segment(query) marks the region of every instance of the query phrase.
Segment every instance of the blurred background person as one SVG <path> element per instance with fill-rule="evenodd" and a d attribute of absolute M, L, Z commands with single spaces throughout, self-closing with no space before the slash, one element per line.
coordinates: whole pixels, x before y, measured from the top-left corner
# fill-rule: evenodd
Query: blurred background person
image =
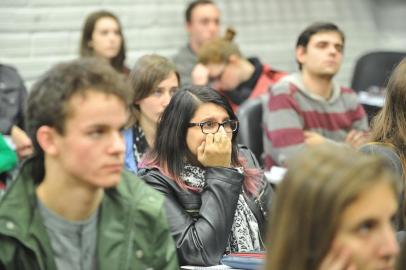
<path fill-rule="evenodd" d="M 102 10 L 89 14 L 85 21 L 82 29 L 82 33 L 80 45 L 80 56 L 83 57 L 95 56 L 106 60 L 120 73 L 128 74 L 129 70 L 125 65 L 126 53 L 125 40 L 120 22 L 117 16 L 108 11 Z"/>
<path fill-rule="evenodd" d="M 198 52 L 198 62 L 203 65 L 207 70 L 207 74 L 206 78 L 198 77 L 194 79 L 196 84 L 204 85 L 208 83 L 214 88 L 222 92 L 228 99 L 235 112 L 239 105 L 249 98 L 255 98 L 268 92 L 268 88 L 285 75 L 285 73 L 271 68 L 268 64 L 264 64 L 256 57 L 244 58 L 237 44 L 232 41 L 236 33 L 234 29 L 228 28 L 224 38 L 216 38 L 205 43 Z"/>
<path fill-rule="evenodd" d="M 130 81 L 134 94 L 134 99 L 131 105 L 132 111 L 132 115 L 130 121 L 131 126 L 124 131 L 126 146 L 126 155 L 125 166 L 131 171 L 135 173 L 137 170 L 138 164 L 142 157 L 150 147 L 154 146 L 157 126 L 163 112 L 174 93 L 178 90 L 180 83 L 180 78 L 175 65 L 168 59 L 159 55 L 153 54 L 142 56 L 136 63 L 129 76 Z"/>
<path fill-rule="evenodd" d="M 0 132 L 12 146 L 21 160 L 31 155 L 33 151 L 32 142 L 24 130 L 25 129 L 24 112 L 26 105 L 27 95 L 27 91 L 25 86 L 23 80 L 16 69 L 8 65 L 0 64 Z"/>
<path fill-rule="evenodd" d="M 177 67 L 180 74 L 181 80 L 183 85 L 187 85 L 192 83 L 192 71 L 196 76 L 200 76 L 204 77 L 207 76 L 207 70 L 201 65 L 197 65 L 197 55 L 203 43 L 218 36 L 220 27 L 220 10 L 214 2 L 210 0 L 196 0 L 189 3 L 185 12 L 185 26 L 188 33 L 188 43 L 178 51 L 173 60 Z"/>
<path fill-rule="evenodd" d="M 395 218 L 397 210 L 397 189 L 395 177 L 391 172 L 388 163 L 378 157 L 365 155 L 356 152 L 352 149 L 329 145 L 318 145 L 307 149 L 288 163 L 288 171 L 281 184 L 277 187 L 276 199 L 273 203 L 272 214 L 267 242 L 268 252 L 266 270 L 370 270 L 381 269 L 390 270 L 394 268 L 399 249 L 392 222 Z"/>

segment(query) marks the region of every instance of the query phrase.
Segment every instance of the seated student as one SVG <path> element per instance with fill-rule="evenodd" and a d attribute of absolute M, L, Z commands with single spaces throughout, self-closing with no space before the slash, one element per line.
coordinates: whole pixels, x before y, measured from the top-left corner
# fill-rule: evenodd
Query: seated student
<path fill-rule="evenodd" d="M 264 164 L 267 169 L 274 165 L 282 166 L 289 157 L 302 150 L 304 145 L 313 145 L 327 143 L 338 143 L 356 148 L 368 141 L 368 127 L 367 116 L 354 91 L 348 88 L 342 87 L 334 83 L 333 79 L 339 69 L 343 59 L 345 37 L 343 32 L 333 23 L 316 23 L 309 26 L 299 35 L 296 45 L 296 58 L 300 72 L 285 77 L 271 88 L 268 102 L 263 114 L 264 126 L 264 147 L 265 157 Z"/>
<path fill-rule="evenodd" d="M 286 74 L 273 69 L 268 65 L 261 62 L 258 58 L 254 57 L 247 58 L 243 57 L 237 45 L 232 41 L 235 34 L 234 29 L 228 29 L 225 38 L 219 38 L 206 42 L 199 51 L 198 56 L 198 61 L 206 67 L 208 74 L 207 78 L 202 78 L 202 76 L 198 76 L 194 78 L 196 84 L 204 85 L 210 82 L 213 88 L 222 92 L 228 99 L 235 112 L 239 105 L 247 99 L 257 97 L 267 92 L 270 85 L 274 84 Z"/>
<path fill-rule="evenodd" d="M 188 33 L 188 42 L 180 48 L 173 58 L 174 63 L 175 63 L 180 74 L 180 77 L 183 85 L 188 85 L 192 83 L 192 73 L 197 74 L 206 74 L 205 68 L 197 63 L 197 54 L 203 43 L 218 36 L 220 27 L 220 11 L 216 3 L 210 0 L 195 0 L 190 1 L 185 11 L 185 28 Z"/>
<path fill-rule="evenodd" d="M 140 172 L 141 177 L 150 185 L 165 194 L 167 214 L 181 264 L 204 265 L 217 265 L 224 253 L 263 250 L 262 236 L 264 231 L 267 206 L 273 190 L 262 176 L 257 161 L 250 150 L 237 146 L 236 137 L 238 130 L 238 121 L 226 99 L 216 91 L 206 86 L 191 86 L 184 88 L 176 93 L 165 110 L 158 126 L 155 145 L 144 161 L 146 169 Z"/>
<path fill-rule="evenodd" d="M 15 151 L 20 159 L 23 159 L 31 155 L 33 150 L 32 143 L 28 136 L 24 130 L 24 118 L 23 113 L 25 108 L 27 93 L 23 80 L 15 68 L 0 63 L 0 133 L 6 136 L 10 136 L 11 140 L 15 147 Z"/>
<path fill-rule="evenodd" d="M 132 111 L 131 127 L 125 130 L 124 134 L 126 142 L 126 160 L 125 165 L 131 172 L 136 172 L 138 164 L 144 154 L 154 143 L 156 130 L 161 114 L 168 104 L 172 96 L 177 90 L 180 84 L 180 80 L 179 75 L 174 64 L 164 57 L 153 54 L 141 57 L 137 62 L 131 72 L 129 77 L 134 93 L 134 98 L 131 105 Z"/>
<path fill-rule="evenodd" d="M 377 157 L 358 153 L 349 148 L 327 145 L 312 146 L 296 157 L 288 162 L 288 171 L 283 181 L 277 188 L 276 199 L 273 203 L 271 221 L 269 225 L 267 265 L 266 270 L 363 270 L 382 269 L 393 270 L 399 250 L 392 222 L 396 214 L 397 208 L 397 187 L 394 177 L 385 161 Z"/>
<path fill-rule="evenodd" d="M 125 65 L 126 52 L 125 45 L 125 40 L 120 22 L 117 16 L 108 11 L 101 10 L 89 14 L 85 21 L 83 26 L 80 47 L 80 57 L 99 57 L 107 61 L 120 73 L 129 74 L 130 70 Z"/>
<path fill-rule="evenodd" d="M 55 66 L 35 84 L 28 99 L 27 112 L 28 132 L 32 139 L 35 149 L 33 157 L 24 163 L 17 178 L 4 195 L 0 201 L 0 269 L 137 269 L 178 269 L 175 247 L 171 236 L 163 208 L 164 198 L 132 174 L 123 170 L 125 145 L 121 132 L 128 119 L 128 108 L 131 97 L 131 91 L 121 76 L 110 66 L 96 59 L 82 59 Z"/>

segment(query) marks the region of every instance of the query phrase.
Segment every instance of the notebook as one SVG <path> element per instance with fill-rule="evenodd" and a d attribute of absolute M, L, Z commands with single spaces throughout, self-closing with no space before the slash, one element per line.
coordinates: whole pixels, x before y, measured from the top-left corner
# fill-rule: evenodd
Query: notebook
<path fill-rule="evenodd" d="M 234 269 L 234 268 L 238 269 L 257 270 L 261 269 L 264 264 L 266 253 L 264 252 L 248 252 L 246 253 L 233 253 L 226 255 L 222 257 L 221 262 L 224 265 L 226 265 Z"/>

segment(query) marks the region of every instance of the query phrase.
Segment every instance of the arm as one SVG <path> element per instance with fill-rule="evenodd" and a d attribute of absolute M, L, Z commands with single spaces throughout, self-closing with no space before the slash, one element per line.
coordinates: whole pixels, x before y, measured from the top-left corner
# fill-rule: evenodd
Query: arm
<path fill-rule="evenodd" d="M 233 221 L 238 198 L 242 187 L 243 175 L 231 168 L 214 167 L 207 169 L 206 176 L 207 185 L 200 194 L 181 190 L 173 180 L 166 177 L 155 171 L 151 171 L 142 177 L 145 181 L 159 191 L 165 194 L 166 198 L 165 204 L 172 235 L 174 237 L 180 262 L 181 264 L 204 265 L 211 265 L 218 264 L 226 246 Z M 198 212 L 195 217 L 188 213 L 184 207 L 188 204 Z"/>

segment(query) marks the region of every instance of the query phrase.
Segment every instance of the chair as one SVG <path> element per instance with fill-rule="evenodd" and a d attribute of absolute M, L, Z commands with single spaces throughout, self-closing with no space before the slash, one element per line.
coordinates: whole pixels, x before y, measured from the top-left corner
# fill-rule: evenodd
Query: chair
<path fill-rule="evenodd" d="M 374 95 L 373 91 L 382 94 L 381 90 L 385 88 L 388 80 L 393 70 L 404 57 L 406 57 L 406 52 L 375 51 L 377 52 L 371 52 L 364 55 L 359 58 L 355 66 L 351 86 L 356 92 L 366 91 Z M 378 113 L 381 107 L 363 102 L 361 101 L 367 113 L 369 121 Z"/>
<path fill-rule="evenodd" d="M 397 65 L 406 55 L 406 51 L 404 52 L 377 51 L 375 52 L 371 52 L 364 55 L 359 58 L 356 63 L 352 79 L 351 88 L 358 92 L 361 91 L 365 91 L 372 86 L 376 86 L 382 88 L 386 86 L 388 78 L 393 70 Z"/>
<path fill-rule="evenodd" d="M 242 103 L 239 107 L 237 111 L 237 116 L 240 122 L 239 129 L 239 133 L 237 139 L 238 143 L 246 145 L 254 154 L 261 165 L 262 165 L 263 141 L 262 117 L 263 107 L 263 103 L 269 98 L 266 94 L 254 99 L 249 99 Z"/>

